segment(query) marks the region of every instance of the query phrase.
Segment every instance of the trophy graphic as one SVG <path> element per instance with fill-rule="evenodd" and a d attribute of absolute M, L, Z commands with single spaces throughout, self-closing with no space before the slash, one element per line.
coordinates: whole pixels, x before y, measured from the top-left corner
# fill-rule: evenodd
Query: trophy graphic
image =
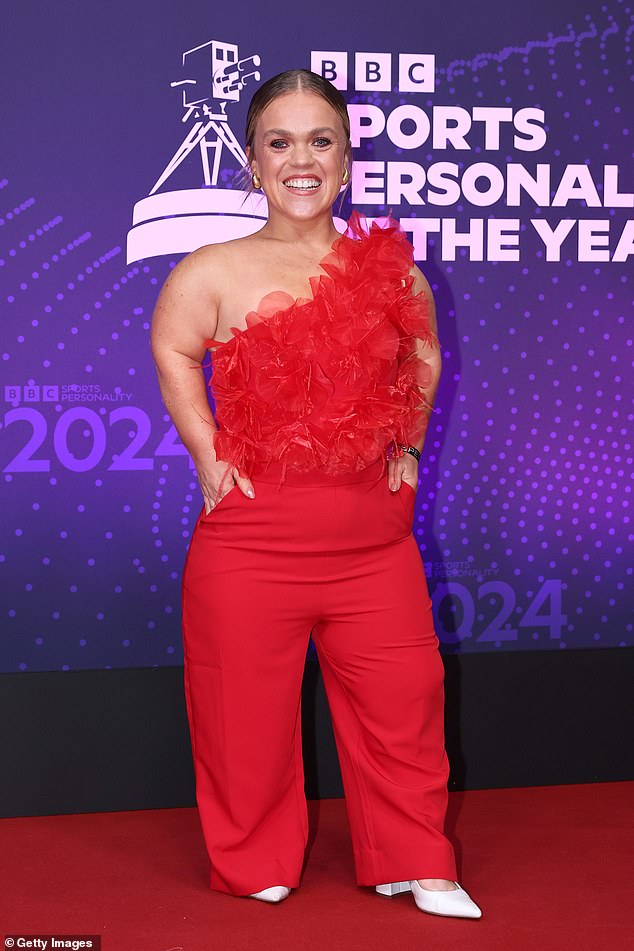
<path fill-rule="evenodd" d="M 226 109 L 228 103 L 237 101 L 249 78 L 259 82 L 260 57 L 256 55 L 240 60 L 237 45 L 212 40 L 183 54 L 183 65 L 188 67 L 188 78 L 171 83 L 172 88 L 182 87 L 184 113 L 181 122 L 193 124 L 145 199 L 136 202 L 133 211 L 133 224 L 127 236 L 127 263 L 154 256 L 189 252 L 207 244 L 243 236 L 259 230 L 267 216 L 266 198 L 255 193 L 246 199 L 244 190 L 219 187 L 220 162 L 225 146 L 242 167 L 247 164 L 247 158 L 229 125 Z M 160 192 L 161 188 L 193 151 L 199 149 L 204 183 L 201 187 Z"/>

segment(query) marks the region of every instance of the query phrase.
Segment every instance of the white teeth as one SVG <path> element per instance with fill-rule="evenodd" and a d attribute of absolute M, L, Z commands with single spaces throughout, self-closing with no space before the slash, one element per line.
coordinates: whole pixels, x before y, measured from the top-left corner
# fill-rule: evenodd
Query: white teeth
<path fill-rule="evenodd" d="M 313 179 L 291 179 L 283 183 L 286 187 L 303 189 L 318 188 L 321 183 Z"/>

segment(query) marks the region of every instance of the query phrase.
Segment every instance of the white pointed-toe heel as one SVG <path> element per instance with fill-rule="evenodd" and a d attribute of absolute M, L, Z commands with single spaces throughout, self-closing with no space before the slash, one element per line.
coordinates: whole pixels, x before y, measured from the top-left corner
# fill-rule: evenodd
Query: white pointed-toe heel
<path fill-rule="evenodd" d="M 482 918 L 482 911 L 457 881 L 453 883 L 458 887 L 453 890 L 430 890 L 420 886 L 417 880 L 412 880 L 410 884 L 416 904 L 421 910 L 432 914 L 468 918 Z"/>
<path fill-rule="evenodd" d="M 290 893 L 291 889 L 285 886 L 272 886 L 251 894 L 247 897 L 252 897 L 261 900 L 274 903 L 279 902 L 287 898 Z"/>
<path fill-rule="evenodd" d="M 431 914 L 469 918 L 482 918 L 482 911 L 458 882 L 453 882 L 458 888 L 451 890 L 430 890 L 420 886 L 417 880 L 410 881 L 390 883 L 374 887 L 378 893 L 390 897 L 405 892 L 412 891 L 417 907 L 421 910 Z"/>

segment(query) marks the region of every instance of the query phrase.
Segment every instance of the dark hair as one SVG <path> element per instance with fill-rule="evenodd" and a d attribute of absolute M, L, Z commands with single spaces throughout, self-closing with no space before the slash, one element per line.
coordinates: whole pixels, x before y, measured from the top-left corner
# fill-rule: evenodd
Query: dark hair
<path fill-rule="evenodd" d="M 264 110 L 272 101 L 282 95 L 299 90 L 308 91 L 320 96 L 328 102 L 337 113 L 342 123 L 346 137 L 345 155 L 352 165 L 352 151 L 350 139 L 350 123 L 345 100 L 339 91 L 330 82 L 311 70 L 300 68 L 287 70 L 272 77 L 260 86 L 253 95 L 248 108 L 245 129 L 245 145 L 250 148 L 252 159 L 255 155 L 254 137 L 257 121 Z M 236 185 L 246 191 L 245 199 L 256 190 L 252 181 L 250 166 L 248 162 L 236 176 Z M 350 185 L 351 177 L 340 195 L 342 202 Z"/>

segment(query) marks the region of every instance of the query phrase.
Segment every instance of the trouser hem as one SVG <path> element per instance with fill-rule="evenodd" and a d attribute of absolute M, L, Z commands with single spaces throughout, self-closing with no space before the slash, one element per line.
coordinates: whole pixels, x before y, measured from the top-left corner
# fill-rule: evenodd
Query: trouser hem
<path fill-rule="evenodd" d="M 280 885 L 290 888 L 298 888 L 301 880 L 301 870 L 292 872 L 287 870 L 279 861 L 265 864 L 259 863 L 257 869 L 245 870 L 226 871 L 221 874 L 212 866 L 210 870 L 209 883 L 211 890 L 238 896 L 247 896 L 268 887 Z"/>
<path fill-rule="evenodd" d="M 415 854 L 390 856 L 381 851 L 373 850 L 355 851 L 355 874 L 357 886 L 373 886 L 381 884 L 427 878 L 438 878 L 453 881 L 457 881 L 457 870 L 452 845 L 447 841 L 447 847 L 426 848 L 424 852 L 420 850 Z"/>

